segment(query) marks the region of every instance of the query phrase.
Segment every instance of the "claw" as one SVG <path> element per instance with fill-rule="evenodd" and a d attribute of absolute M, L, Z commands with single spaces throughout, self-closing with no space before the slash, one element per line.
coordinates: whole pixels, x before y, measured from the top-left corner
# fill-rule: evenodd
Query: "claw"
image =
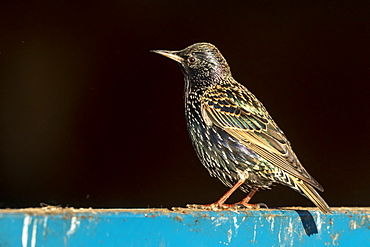
<path fill-rule="evenodd" d="M 259 203 L 256 205 L 259 205 L 259 207 L 264 207 L 262 208 L 268 209 L 268 208 L 267 204 L 263 203 Z"/>

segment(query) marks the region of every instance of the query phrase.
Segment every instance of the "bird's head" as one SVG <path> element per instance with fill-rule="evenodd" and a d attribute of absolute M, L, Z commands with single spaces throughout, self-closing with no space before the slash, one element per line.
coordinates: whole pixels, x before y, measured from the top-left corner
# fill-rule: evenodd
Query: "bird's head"
<path fill-rule="evenodd" d="M 210 82 L 217 81 L 231 75 L 230 69 L 225 59 L 217 48 L 212 44 L 202 42 L 204 43 L 196 43 L 183 49 L 178 51 L 160 50 L 151 51 L 157 53 L 172 59 L 179 63 L 181 65 L 184 75 L 190 79 L 197 81 L 202 81 L 206 80 Z"/>

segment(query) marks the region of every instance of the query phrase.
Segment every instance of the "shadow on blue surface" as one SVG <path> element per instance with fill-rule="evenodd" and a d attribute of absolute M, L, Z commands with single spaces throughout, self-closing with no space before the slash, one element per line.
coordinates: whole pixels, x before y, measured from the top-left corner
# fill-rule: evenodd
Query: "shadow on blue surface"
<path fill-rule="evenodd" d="M 301 220 L 303 227 L 307 235 L 310 236 L 313 234 L 317 234 L 318 232 L 317 226 L 313 217 L 311 213 L 307 210 L 295 210 L 299 216 Z"/>

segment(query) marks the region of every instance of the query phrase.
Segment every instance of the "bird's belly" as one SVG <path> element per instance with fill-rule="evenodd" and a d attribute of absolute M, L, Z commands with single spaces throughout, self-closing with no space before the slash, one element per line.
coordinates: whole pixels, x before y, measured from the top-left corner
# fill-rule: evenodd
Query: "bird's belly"
<path fill-rule="evenodd" d="M 241 174 L 248 178 L 245 183 L 241 188 L 243 191 L 247 191 L 251 187 L 268 188 L 272 183 L 271 177 L 273 177 L 270 170 L 276 168 L 272 166 L 258 155 L 251 149 L 223 130 L 215 126 L 207 126 L 203 120 L 201 119 L 192 118 L 193 121 L 188 121 L 188 130 L 192 143 L 201 162 L 207 169 L 212 177 L 216 177 L 222 181 L 226 186 L 231 187 L 241 179 Z"/>

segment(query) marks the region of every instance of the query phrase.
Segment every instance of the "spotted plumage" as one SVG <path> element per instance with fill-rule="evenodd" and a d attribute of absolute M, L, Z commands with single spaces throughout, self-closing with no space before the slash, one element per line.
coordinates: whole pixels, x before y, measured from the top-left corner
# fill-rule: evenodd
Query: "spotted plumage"
<path fill-rule="evenodd" d="M 222 207 L 227 199 L 238 187 L 249 195 L 239 203 L 250 207 L 249 200 L 258 189 L 268 189 L 274 184 L 282 184 L 291 188 L 310 199 L 323 213 L 330 213 L 329 207 L 316 191 L 315 189 L 323 191 L 323 187 L 306 171 L 293 151 L 290 143 L 259 100 L 245 87 L 239 83 L 232 77 L 230 69 L 225 59 L 214 45 L 207 43 L 197 43 L 179 51 L 172 51 L 156 50 L 155 52 L 171 58 L 179 63 L 184 74 L 185 82 L 185 112 L 188 130 L 192 143 L 200 160 L 212 176 L 220 179 L 222 183 L 231 188 L 228 192 L 215 203 L 210 205 Z"/>

